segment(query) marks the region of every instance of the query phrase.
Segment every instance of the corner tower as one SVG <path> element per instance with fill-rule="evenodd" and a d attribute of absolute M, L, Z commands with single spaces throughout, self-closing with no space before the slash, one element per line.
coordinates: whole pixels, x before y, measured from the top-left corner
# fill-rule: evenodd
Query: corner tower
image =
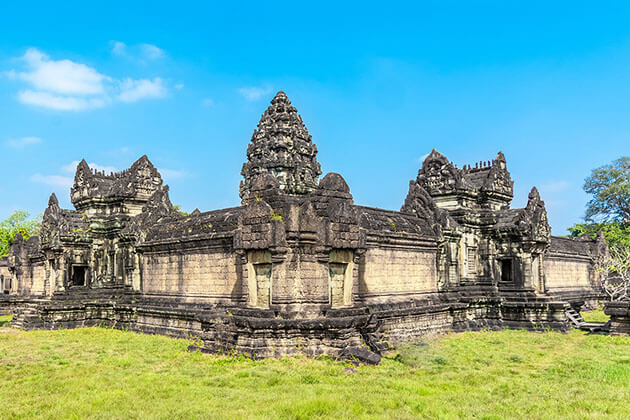
<path fill-rule="evenodd" d="M 312 143 L 312 138 L 297 111 L 283 91 L 279 91 L 272 100 L 271 104 L 263 114 L 253 135 L 247 150 L 247 162 L 243 165 L 241 173 L 244 178 L 240 185 L 240 196 L 243 202 L 247 202 L 251 197 L 252 184 L 259 175 L 270 174 L 278 181 L 280 190 L 285 194 L 294 195 L 300 195 L 307 194 L 317 187 L 319 174 L 321 176 L 321 167 L 317 160 L 317 147 Z"/>

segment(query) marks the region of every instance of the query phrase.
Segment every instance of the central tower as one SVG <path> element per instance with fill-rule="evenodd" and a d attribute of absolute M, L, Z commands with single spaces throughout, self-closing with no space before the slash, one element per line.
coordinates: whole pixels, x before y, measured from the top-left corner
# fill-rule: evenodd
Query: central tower
<path fill-rule="evenodd" d="M 294 195 L 300 195 L 307 194 L 317 187 L 319 174 L 321 176 L 321 167 L 317 160 L 317 147 L 312 143 L 312 138 L 297 111 L 283 91 L 279 91 L 272 100 L 271 104 L 263 114 L 253 135 L 247 150 L 248 161 L 243 165 L 241 173 L 244 178 L 240 185 L 240 197 L 244 203 L 251 199 L 251 188 L 253 182 L 258 175 L 270 174 L 278 181 L 280 190 L 285 194 Z"/>

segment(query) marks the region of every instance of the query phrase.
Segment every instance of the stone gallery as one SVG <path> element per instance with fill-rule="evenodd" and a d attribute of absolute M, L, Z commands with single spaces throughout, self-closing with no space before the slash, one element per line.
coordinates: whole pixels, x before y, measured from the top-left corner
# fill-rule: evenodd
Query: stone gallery
<path fill-rule="evenodd" d="M 296 109 L 282 91 L 278 93 L 262 116 L 247 149 L 247 161 L 243 164 L 239 207 L 183 215 L 174 209 L 160 174 L 145 155 L 123 172 L 107 174 L 91 169 L 84 160 L 78 166 L 70 194 L 75 210 L 62 209 L 53 193 L 43 217 L 40 236 L 24 241 L 18 235 L 7 258 L 0 259 L 0 306 L 15 313 L 14 325 L 24 328 L 67 328 L 98 325 L 183 337 L 198 337 L 200 351 L 242 352 L 257 357 L 301 354 L 374 359 L 386 348 L 433 333 L 487 328 L 568 329 L 565 309 L 594 301 L 602 295 L 596 263 L 608 251 L 602 237 L 569 239 L 551 236 L 545 206 L 536 188 L 532 188 L 526 208 L 512 209 L 513 183 L 503 154 L 499 152 L 494 159 L 459 168 L 434 149 L 424 161 L 398 211 L 356 205 L 344 177 L 334 172 L 322 176 L 315 145 Z"/>

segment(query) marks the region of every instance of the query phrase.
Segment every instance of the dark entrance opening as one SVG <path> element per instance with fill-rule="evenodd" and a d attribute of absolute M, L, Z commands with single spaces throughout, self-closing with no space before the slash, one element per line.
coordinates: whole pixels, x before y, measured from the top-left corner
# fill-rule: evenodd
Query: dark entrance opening
<path fill-rule="evenodd" d="M 86 284 L 86 275 L 87 267 L 85 266 L 72 266 L 72 275 L 71 282 L 72 286 L 85 286 Z"/>
<path fill-rule="evenodd" d="M 501 261 L 501 282 L 505 283 L 509 283 L 513 282 L 512 265 L 512 260 L 510 259 L 504 259 L 502 260 Z"/>
<path fill-rule="evenodd" d="M 4 275 L 0 275 L 0 293 L 5 294 L 9 294 L 12 286 L 12 279 L 13 278 L 9 277 L 5 279 Z"/>

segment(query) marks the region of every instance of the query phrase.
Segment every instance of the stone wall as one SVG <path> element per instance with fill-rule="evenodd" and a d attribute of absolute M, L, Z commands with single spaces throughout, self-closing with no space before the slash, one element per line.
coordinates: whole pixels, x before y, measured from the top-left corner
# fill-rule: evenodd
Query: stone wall
<path fill-rule="evenodd" d="M 2 257 L 4 258 L 0 258 L 0 295 L 5 294 L 5 291 L 8 292 L 10 288 L 9 286 L 11 278 L 11 275 L 8 269 L 8 262 L 6 257 Z"/>
<path fill-rule="evenodd" d="M 591 288 L 591 283 L 592 265 L 589 260 L 581 260 L 576 258 L 572 258 L 560 256 L 548 256 L 545 260 L 545 277 L 547 290 L 554 291 L 568 290 L 578 288 Z"/>
<path fill-rule="evenodd" d="M 401 249 L 383 247 L 370 249 L 365 252 L 364 263 L 360 268 L 359 285 L 359 290 L 361 297 L 371 300 L 387 299 L 397 295 L 409 296 L 415 294 L 437 292 L 436 251 Z"/>
<path fill-rule="evenodd" d="M 30 275 L 30 281 L 26 280 L 29 282 L 30 292 L 31 295 L 39 296 L 43 296 L 45 293 L 45 287 L 46 275 L 45 262 L 40 261 L 31 266 Z"/>
<path fill-rule="evenodd" d="M 597 243 L 589 238 L 573 239 L 568 238 L 552 237 L 550 246 L 544 256 L 544 270 L 545 288 L 548 294 L 561 297 L 570 302 L 585 302 L 589 305 L 594 304 L 597 299 L 603 297 L 599 285 L 599 275 L 596 265 L 598 256 Z"/>
<path fill-rule="evenodd" d="M 274 304 L 291 304 L 295 303 L 306 304 L 324 304 L 328 303 L 328 264 L 317 260 L 316 256 L 307 253 L 293 252 L 289 252 L 282 262 L 272 263 L 271 280 L 271 302 Z"/>
<path fill-rule="evenodd" d="M 545 205 L 536 188 L 532 188 L 525 208 L 510 209 L 514 185 L 501 152 L 491 161 L 458 167 L 434 149 L 425 159 L 399 212 L 356 205 L 347 183 L 339 173 L 327 173 L 322 179 L 317 149 L 303 121 L 284 93 L 279 92 L 263 115 L 249 145 L 240 189 L 241 207 L 183 214 L 175 210 L 159 172 L 144 155 L 125 171 L 107 175 L 80 162 L 70 196 L 75 209 L 61 209 L 56 196 L 51 194 L 39 235 L 24 241 L 18 234 L 7 259 L 0 261 L 0 273 L 12 279 L 12 295 L 3 295 L 0 303 L 16 314 L 14 326 L 29 329 L 103 325 L 181 337 L 200 336 L 204 351 L 239 351 L 258 357 L 326 353 L 338 357 L 380 351 L 401 342 L 421 340 L 427 334 L 488 328 L 568 329 L 564 310 L 569 304 L 597 297 L 595 263 L 605 250 L 604 240 L 551 238 Z"/>
<path fill-rule="evenodd" d="M 235 298 L 239 299 L 242 295 L 242 287 L 237 270 L 240 265 L 236 264 L 237 257 L 234 252 L 219 250 L 196 249 L 192 248 L 173 252 L 145 253 L 142 257 L 142 265 L 141 284 L 142 292 L 148 295 L 173 296 L 184 298 L 203 298 L 208 301 L 223 301 Z"/>
<path fill-rule="evenodd" d="M 604 312 L 610 316 L 610 335 L 621 335 L 630 336 L 630 301 L 616 301 L 614 302 L 606 302 Z"/>

